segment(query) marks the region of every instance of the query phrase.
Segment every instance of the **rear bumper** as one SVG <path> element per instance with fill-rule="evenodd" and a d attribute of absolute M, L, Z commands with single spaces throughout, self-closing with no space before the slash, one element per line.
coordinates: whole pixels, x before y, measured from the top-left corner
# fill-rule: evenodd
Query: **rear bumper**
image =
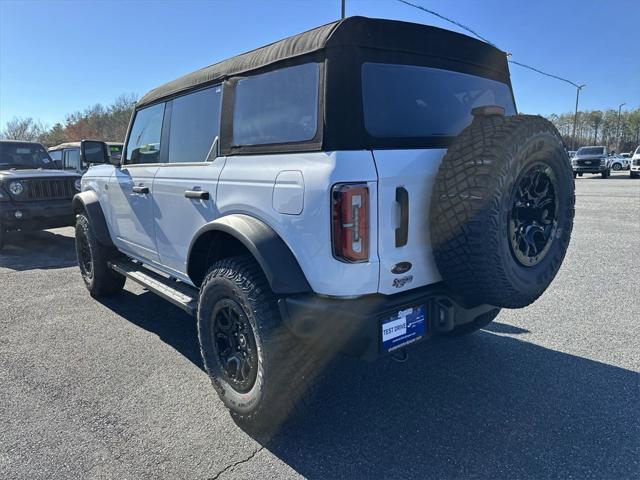
<path fill-rule="evenodd" d="M 382 355 L 381 350 L 381 321 L 399 311 L 411 307 L 426 306 L 426 332 L 424 339 L 431 338 L 441 332 L 450 331 L 456 326 L 471 322 L 479 316 L 495 308 L 488 305 L 469 306 L 446 290 L 442 282 L 428 286 L 393 295 L 369 295 L 353 299 L 344 299 L 313 294 L 304 294 L 281 298 L 279 302 L 280 312 L 285 323 L 296 336 L 312 342 L 316 341 L 322 344 L 329 342 L 342 352 L 368 360 L 373 360 Z"/>
<path fill-rule="evenodd" d="M 39 230 L 69 226 L 75 224 L 75 216 L 70 199 L 66 200 L 61 200 L 41 202 L 4 202 L 0 204 L 0 223 L 4 230 Z"/>

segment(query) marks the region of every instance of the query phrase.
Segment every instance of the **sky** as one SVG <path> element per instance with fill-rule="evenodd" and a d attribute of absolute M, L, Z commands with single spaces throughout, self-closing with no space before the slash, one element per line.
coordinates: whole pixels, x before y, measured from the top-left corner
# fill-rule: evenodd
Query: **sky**
<path fill-rule="evenodd" d="M 0 0 L 0 130 L 13 117 L 32 117 L 49 125 L 64 121 L 65 115 L 98 103 L 109 104 L 122 93 L 142 95 L 154 87 L 197 69 L 251 49 L 338 19 L 340 15 L 340 0 L 168 0 L 118 1 Z M 624 109 L 640 108 L 640 0 L 546 0 L 528 1 L 498 0 L 410 0 L 469 26 L 511 55 L 513 59 L 585 85 L 580 97 L 580 109 L 615 109 L 625 101 Z M 511 76 L 518 109 L 525 113 L 547 114 L 573 111 L 576 88 L 511 64 Z M 461 31 L 459 27 L 394 0 L 346 0 L 346 14 L 411 21 Z"/>

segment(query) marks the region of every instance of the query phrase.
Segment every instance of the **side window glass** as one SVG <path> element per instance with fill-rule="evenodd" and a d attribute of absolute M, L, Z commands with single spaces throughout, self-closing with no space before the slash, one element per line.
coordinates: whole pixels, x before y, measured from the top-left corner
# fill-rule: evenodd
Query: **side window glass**
<path fill-rule="evenodd" d="M 50 158 L 54 161 L 55 165 L 57 168 L 61 168 L 62 164 L 62 150 L 55 150 L 57 151 L 53 151 L 49 152 Z"/>
<path fill-rule="evenodd" d="M 233 136 L 232 145 L 237 146 L 285 143 L 307 141 L 315 137 L 317 130 L 319 67 L 315 62 L 282 69 L 239 80 L 235 88 L 235 95 L 233 117 Z"/>
<path fill-rule="evenodd" d="M 73 170 L 75 171 L 79 169 L 80 163 L 80 149 L 71 149 L 65 150 L 64 157 L 64 170 Z"/>
<path fill-rule="evenodd" d="M 215 86 L 174 99 L 171 111 L 171 123 L 169 139 L 169 163 L 188 162 L 202 162 L 206 161 L 215 138 L 219 135 L 220 123 L 220 113 L 222 90 L 220 86 Z"/>
<path fill-rule="evenodd" d="M 123 148 L 122 145 L 109 145 L 109 154 L 112 161 L 115 161 L 120 162 L 121 160 L 122 152 Z"/>
<path fill-rule="evenodd" d="M 159 161 L 159 157 L 161 144 L 161 135 L 164 116 L 165 103 L 161 103 L 139 110 L 136 114 L 129 138 L 126 150 L 126 163 L 133 164 L 156 163 Z"/>

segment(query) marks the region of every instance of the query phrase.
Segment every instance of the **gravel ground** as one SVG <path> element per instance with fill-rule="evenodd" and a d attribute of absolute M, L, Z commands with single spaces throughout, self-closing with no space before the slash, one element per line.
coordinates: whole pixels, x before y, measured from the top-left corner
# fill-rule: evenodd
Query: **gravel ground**
<path fill-rule="evenodd" d="M 461 340 L 424 343 L 411 349 L 408 362 L 400 364 L 386 358 L 373 364 L 337 358 L 302 414 L 291 418 L 270 442 L 252 437 L 236 426 L 216 397 L 200 361 L 194 319 L 130 282 L 123 294 L 102 303 L 91 299 L 84 288 L 75 264 L 72 228 L 11 237 L 0 259 L 0 479 L 103 478 L 134 479 L 283 478 L 540 478 L 619 479 L 640 477 L 640 274 L 640 183 L 619 172 L 606 181 L 588 175 L 577 180 L 577 206 L 574 236 L 565 262 L 553 285 L 537 303 L 523 310 L 504 310 L 488 329 Z"/>

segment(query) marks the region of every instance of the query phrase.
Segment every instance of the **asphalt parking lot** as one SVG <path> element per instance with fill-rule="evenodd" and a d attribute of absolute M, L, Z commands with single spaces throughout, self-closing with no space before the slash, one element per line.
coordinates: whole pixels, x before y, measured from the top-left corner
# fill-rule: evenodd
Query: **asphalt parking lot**
<path fill-rule="evenodd" d="M 640 474 L 640 280 L 640 180 L 630 180 L 626 171 L 606 180 L 588 175 L 576 180 L 577 202 L 574 236 L 559 276 L 541 299 L 527 309 L 502 312 L 488 329 L 461 340 L 424 343 L 411 349 L 408 362 L 400 364 L 386 358 L 373 364 L 337 358 L 302 414 L 291 418 L 271 441 L 251 437 L 232 422 L 212 388 L 200 362 L 194 319 L 130 282 L 124 293 L 101 303 L 89 297 L 76 270 L 72 228 L 8 237 L 9 244 L 0 254 L 0 479 L 105 478 L 332 478 L 637 478 Z"/>

